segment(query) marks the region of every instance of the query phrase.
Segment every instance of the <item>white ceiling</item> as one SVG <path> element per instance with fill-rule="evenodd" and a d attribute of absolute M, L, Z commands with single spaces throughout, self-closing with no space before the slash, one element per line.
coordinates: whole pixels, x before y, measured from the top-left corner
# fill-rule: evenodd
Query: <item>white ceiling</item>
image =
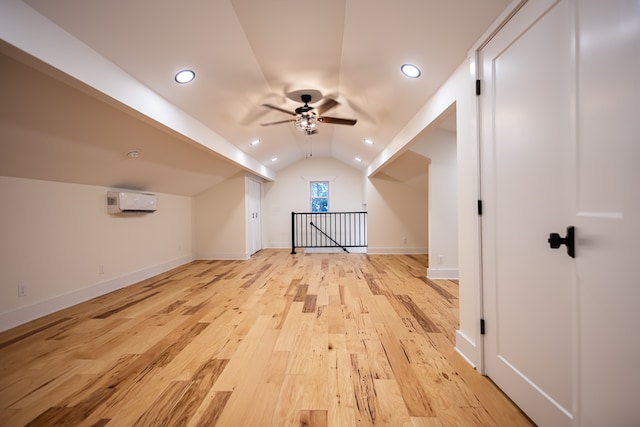
<path fill-rule="evenodd" d="M 289 0 L 195 0 L 179 2 L 172 0 L 56 0 L 25 0 L 28 5 L 143 84 L 267 168 L 276 171 L 310 154 L 316 157 L 331 156 L 363 171 L 465 59 L 470 48 L 511 1 L 507 0 L 403 0 L 399 1 L 327 0 L 320 3 Z M 71 84 L 44 65 L 23 56 L 7 42 L 2 48 L 0 124 L 2 143 L 0 174 L 111 186 L 119 185 L 175 194 L 193 195 L 245 167 L 226 160 L 161 124 L 152 124 L 134 111 L 108 102 L 96 92 Z M 285 114 L 260 106 L 266 102 L 290 111 L 301 105 L 287 97 L 291 92 L 311 89 L 341 103 L 325 115 L 358 119 L 356 126 L 321 123 L 319 134 L 306 137 L 289 123 L 265 127 L 259 124 L 291 118 Z M 175 72 L 186 67 L 196 71 L 196 81 L 181 86 L 173 80 Z M 423 70 L 420 79 L 408 79 L 399 72 L 401 64 L 415 63 Z M 122 154 L 133 147 L 142 150 L 136 166 L 144 165 L 145 179 Z M 46 166 L 55 158 L 65 169 Z M 363 143 L 364 137 L 376 141 L 372 147 Z M 248 144 L 257 137 L 262 141 L 257 147 Z M 64 46 L 50 46 L 50 53 Z M 18 0 L 5 0 L 5 4 L 22 2 Z M 80 67 L 84 58 L 74 58 Z"/>

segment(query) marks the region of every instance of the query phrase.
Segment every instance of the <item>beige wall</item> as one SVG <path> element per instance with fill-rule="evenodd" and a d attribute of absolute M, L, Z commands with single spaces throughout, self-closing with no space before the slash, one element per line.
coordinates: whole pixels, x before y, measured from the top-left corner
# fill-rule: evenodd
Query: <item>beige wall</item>
<path fill-rule="evenodd" d="M 265 247 L 291 247 L 291 212 L 310 212 L 309 201 L 308 180 L 330 180 L 330 211 L 362 211 L 365 201 L 363 183 L 363 175 L 360 171 L 337 160 L 330 158 L 308 158 L 295 163 L 278 172 L 277 181 L 265 183 L 263 187 L 264 200 L 263 209 L 263 236 L 265 236 Z"/>
<path fill-rule="evenodd" d="M 248 259 L 246 244 L 246 226 L 245 173 L 238 173 L 231 178 L 201 193 L 194 198 L 194 231 L 195 255 L 197 259 Z"/>
<path fill-rule="evenodd" d="M 158 211 L 152 214 L 123 216 L 106 214 L 106 193 L 110 188 L 6 177 L 0 177 L 0 198 L 2 205 L 0 212 L 0 331 L 48 313 L 146 278 L 192 260 L 191 198 L 158 193 Z M 27 285 L 27 295 L 19 298 L 16 289 L 21 284 Z"/>
<path fill-rule="evenodd" d="M 369 213 L 369 253 L 428 253 L 428 181 L 429 159 L 416 153 L 406 152 L 381 172 L 370 178 L 367 182 L 367 202 Z"/>
<path fill-rule="evenodd" d="M 411 150 L 431 159 L 429 167 L 429 245 L 430 263 L 427 273 L 428 277 L 434 279 L 459 279 L 458 262 L 458 245 L 457 164 L 456 133 L 440 129 L 433 129 L 423 136 L 412 146 Z"/>

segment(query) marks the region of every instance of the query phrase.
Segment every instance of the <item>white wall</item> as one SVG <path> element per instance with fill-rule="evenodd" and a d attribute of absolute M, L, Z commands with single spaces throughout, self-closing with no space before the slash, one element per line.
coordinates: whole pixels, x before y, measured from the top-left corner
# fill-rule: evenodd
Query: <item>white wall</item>
<path fill-rule="evenodd" d="M 246 244 L 246 196 L 245 173 L 241 172 L 201 193 L 194 198 L 194 229 L 195 255 L 197 259 L 245 259 L 249 257 Z"/>
<path fill-rule="evenodd" d="M 576 3 L 577 45 L 577 89 L 576 118 L 577 154 L 575 159 L 578 167 L 576 193 L 576 251 L 578 331 L 577 348 L 579 356 L 575 373 L 579 379 L 577 424 L 587 427 L 640 425 L 640 372 L 637 366 L 640 356 L 640 341 L 638 337 L 640 289 L 640 191 L 637 186 L 640 182 L 640 121 L 638 117 L 638 100 L 640 96 L 640 2 L 620 0 L 603 2 L 595 0 L 582 0 Z"/>
<path fill-rule="evenodd" d="M 4 330 L 44 315 L 131 284 L 192 260 L 191 198 L 158 193 L 158 211 L 152 214 L 127 216 L 109 215 L 106 211 L 106 193 L 111 188 L 6 177 L 0 177 L 0 243 L 0 330 Z M 19 284 L 27 285 L 27 295 L 19 298 L 16 289 Z"/>
<path fill-rule="evenodd" d="M 308 181 L 313 180 L 330 180 L 330 211 L 362 211 L 365 202 L 362 173 L 358 170 L 339 161 L 331 158 L 309 158 L 297 162 L 278 172 L 277 182 L 266 182 L 263 186 L 264 201 L 263 208 L 263 231 L 265 247 L 278 248 L 291 248 L 291 212 L 310 212 L 309 202 Z"/>
<path fill-rule="evenodd" d="M 458 241 L 457 162 L 456 133 L 440 129 L 434 129 L 421 138 L 412 146 L 411 150 L 430 158 L 429 175 L 429 222 L 429 251 L 430 257 L 427 277 L 434 279 L 459 279 L 458 262 Z"/>

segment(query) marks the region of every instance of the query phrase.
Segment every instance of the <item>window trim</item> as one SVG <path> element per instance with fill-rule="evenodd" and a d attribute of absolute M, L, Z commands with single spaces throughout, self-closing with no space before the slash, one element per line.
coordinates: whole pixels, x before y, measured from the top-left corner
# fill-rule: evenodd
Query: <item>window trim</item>
<path fill-rule="evenodd" d="M 328 182 L 327 212 L 331 212 L 332 185 L 332 183 L 336 177 L 328 177 L 324 176 L 316 177 L 312 177 L 302 176 L 302 178 L 306 183 L 306 199 L 305 204 L 308 210 L 308 212 L 312 212 L 311 199 L 311 182 Z"/>

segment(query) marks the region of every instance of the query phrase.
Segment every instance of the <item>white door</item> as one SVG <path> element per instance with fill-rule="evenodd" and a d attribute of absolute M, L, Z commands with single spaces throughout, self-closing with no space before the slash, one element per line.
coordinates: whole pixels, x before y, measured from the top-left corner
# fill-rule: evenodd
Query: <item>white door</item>
<path fill-rule="evenodd" d="M 261 228 L 261 204 L 262 186 L 260 182 L 249 179 L 248 200 L 249 221 L 248 230 L 248 241 L 249 253 L 252 254 L 262 249 Z"/>
<path fill-rule="evenodd" d="M 575 260 L 567 255 L 565 247 L 553 251 L 547 241 L 552 231 L 564 237 L 565 229 L 575 220 L 575 120 L 572 103 L 574 98 L 571 1 L 529 1 L 480 52 L 479 58 L 482 92 L 480 96 L 483 212 L 482 222 L 483 254 L 483 288 L 485 327 L 485 370 L 487 375 L 515 401 L 539 426 L 571 426 L 574 409 L 574 393 L 576 293 Z"/>

